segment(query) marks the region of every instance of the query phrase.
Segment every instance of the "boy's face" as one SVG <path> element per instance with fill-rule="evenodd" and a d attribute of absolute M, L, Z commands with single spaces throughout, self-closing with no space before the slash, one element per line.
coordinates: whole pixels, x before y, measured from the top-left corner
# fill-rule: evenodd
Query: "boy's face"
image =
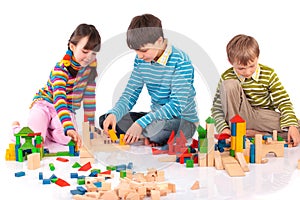
<path fill-rule="evenodd" d="M 139 59 L 143 59 L 146 62 L 150 62 L 154 60 L 155 61 L 159 58 L 164 50 L 162 46 L 162 42 L 159 38 L 154 44 L 150 43 L 147 44 L 140 48 L 140 49 L 134 51 L 137 53 Z"/>
<path fill-rule="evenodd" d="M 246 78 L 251 78 L 251 77 L 254 73 L 255 72 L 258 65 L 258 58 L 253 59 L 255 60 L 249 62 L 248 65 L 244 66 L 244 65 L 237 64 L 236 62 L 232 64 L 233 67 L 237 73 L 237 74 L 242 76 Z"/>

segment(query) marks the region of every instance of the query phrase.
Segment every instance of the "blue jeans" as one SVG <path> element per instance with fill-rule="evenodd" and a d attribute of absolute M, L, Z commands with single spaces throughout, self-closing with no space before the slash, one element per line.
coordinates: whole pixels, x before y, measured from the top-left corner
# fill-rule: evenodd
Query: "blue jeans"
<path fill-rule="evenodd" d="M 142 133 L 145 137 L 149 138 L 150 141 L 156 143 L 160 145 L 162 145 L 166 144 L 173 130 L 174 130 L 176 134 L 176 138 L 180 134 L 179 130 L 182 130 L 186 138 L 187 139 L 188 139 L 192 138 L 194 134 L 196 129 L 196 125 L 192 122 L 187 121 L 187 120 L 176 118 L 172 119 L 166 120 L 158 120 L 154 121 L 145 128 Z M 122 118 L 117 124 L 116 127 L 117 135 L 121 134 L 126 132 L 131 125 L 138 119 L 143 116 L 147 114 L 146 112 L 130 112 L 125 115 Z M 102 129 L 103 129 L 103 122 L 108 114 L 105 114 L 99 117 L 99 124 Z"/>
<path fill-rule="evenodd" d="M 173 130 L 175 131 L 175 137 L 180 137 L 180 130 L 182 130 L 186 138 L 187 139 L 188 139 L 192 138 L 194 134 L 196 129 L 196 125 L 192 122 L 187 121 L 187 120 L 176 118 L 172 119 L 166 120 L 160 120 L 154 121 L 145 128 L 142 133 L 145 137 L 149 138 L 150 141 L 156 143 L 160 145 L 163 145 L 167 143 L 170 136 Z"/>

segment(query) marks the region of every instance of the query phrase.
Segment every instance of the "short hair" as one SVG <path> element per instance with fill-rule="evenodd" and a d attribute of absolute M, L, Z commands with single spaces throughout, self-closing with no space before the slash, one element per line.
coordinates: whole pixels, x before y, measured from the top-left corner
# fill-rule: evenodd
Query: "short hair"
<path fill-rule="evenodd" d="M 164 38 L 164 34 L 163 33 L 161 20 L 155 16 L 151 14 L 142 14 L 144 15 L 140 15 L 133 18 L 128 28 L 127 33 L 127 44 L 130 49 L 134 49 L 137 50 L 149 43 L 154 44 L 160 37 Z"/>
<path fill-rule="evenodd" d="M 94 25 L 84 24 L 84 23 L 77 26 L 77 27 L 71 35 L 68 44 L 68 48 L 70 43 L 77 45 L 80 40 L 85 37 L 88 36 L 88 40 L 84 48 L 88 50 L 90 50 L 98 52 L 100 51 L 101 43 L 101 39 L 100 35 L 98 31 L 95 27 Z"/>
<path fill-rule="evenodd" d="M 259 57 L 260 52 L 258 43 L 257 42 L 253 37 L 242 34 L 239 34 L 232 38 L 227 45 L 226 50 L 228 59 L 231 64 L 235 63 L 240 64 L 245 66 L 250 62 Z"/>

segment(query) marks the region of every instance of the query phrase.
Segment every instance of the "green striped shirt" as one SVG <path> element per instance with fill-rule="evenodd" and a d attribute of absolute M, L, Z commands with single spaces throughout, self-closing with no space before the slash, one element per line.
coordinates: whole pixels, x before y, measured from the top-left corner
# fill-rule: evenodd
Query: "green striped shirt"
<path fill-rule="evenodd" d="M 223 80 L 235 79 L 239 80 L 247 98 L 251 106 L 260 108 L 273 110 L 279 111 L 281 115 L 280 120 L 280 126 L 282 129 L 293 125 L 298 127 L 298 120 L 293 110 L 293 106 L 290 99 L 288 94 L 279 79 L 277 75 L 272 68 L 259 64 L 258 68 L 252 78 L 248 79 L 243 79 L 237 75 L 232 67 L 227 70 L 222 74 L 219 82 L 217 88 L 215 96 L 213 102 L 213 106 L 211 110 L 212 116 L 216 121 L 216 128 L 219 133 L 225 128 L 229 128 L 229 125 L 226 123 L 223 110 L 222 109 L 220 97 L 220 86 Z"/>

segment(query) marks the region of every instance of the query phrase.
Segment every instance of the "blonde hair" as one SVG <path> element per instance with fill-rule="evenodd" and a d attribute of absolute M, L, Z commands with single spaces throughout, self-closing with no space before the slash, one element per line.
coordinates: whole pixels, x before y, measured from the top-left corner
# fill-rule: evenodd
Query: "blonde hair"
<path fill-rule="evenodd" d="M 234 63 L 246 66 L 248 63 L 254 61 L 254 59 L 259 57 L 260 49 L 259 51 L 259 46 L 257 42 L 253 37 L 241 34 L 239 34 L 232 38 L 227 45 L 226 49 L 229 62 L 232 64 Z"/>

